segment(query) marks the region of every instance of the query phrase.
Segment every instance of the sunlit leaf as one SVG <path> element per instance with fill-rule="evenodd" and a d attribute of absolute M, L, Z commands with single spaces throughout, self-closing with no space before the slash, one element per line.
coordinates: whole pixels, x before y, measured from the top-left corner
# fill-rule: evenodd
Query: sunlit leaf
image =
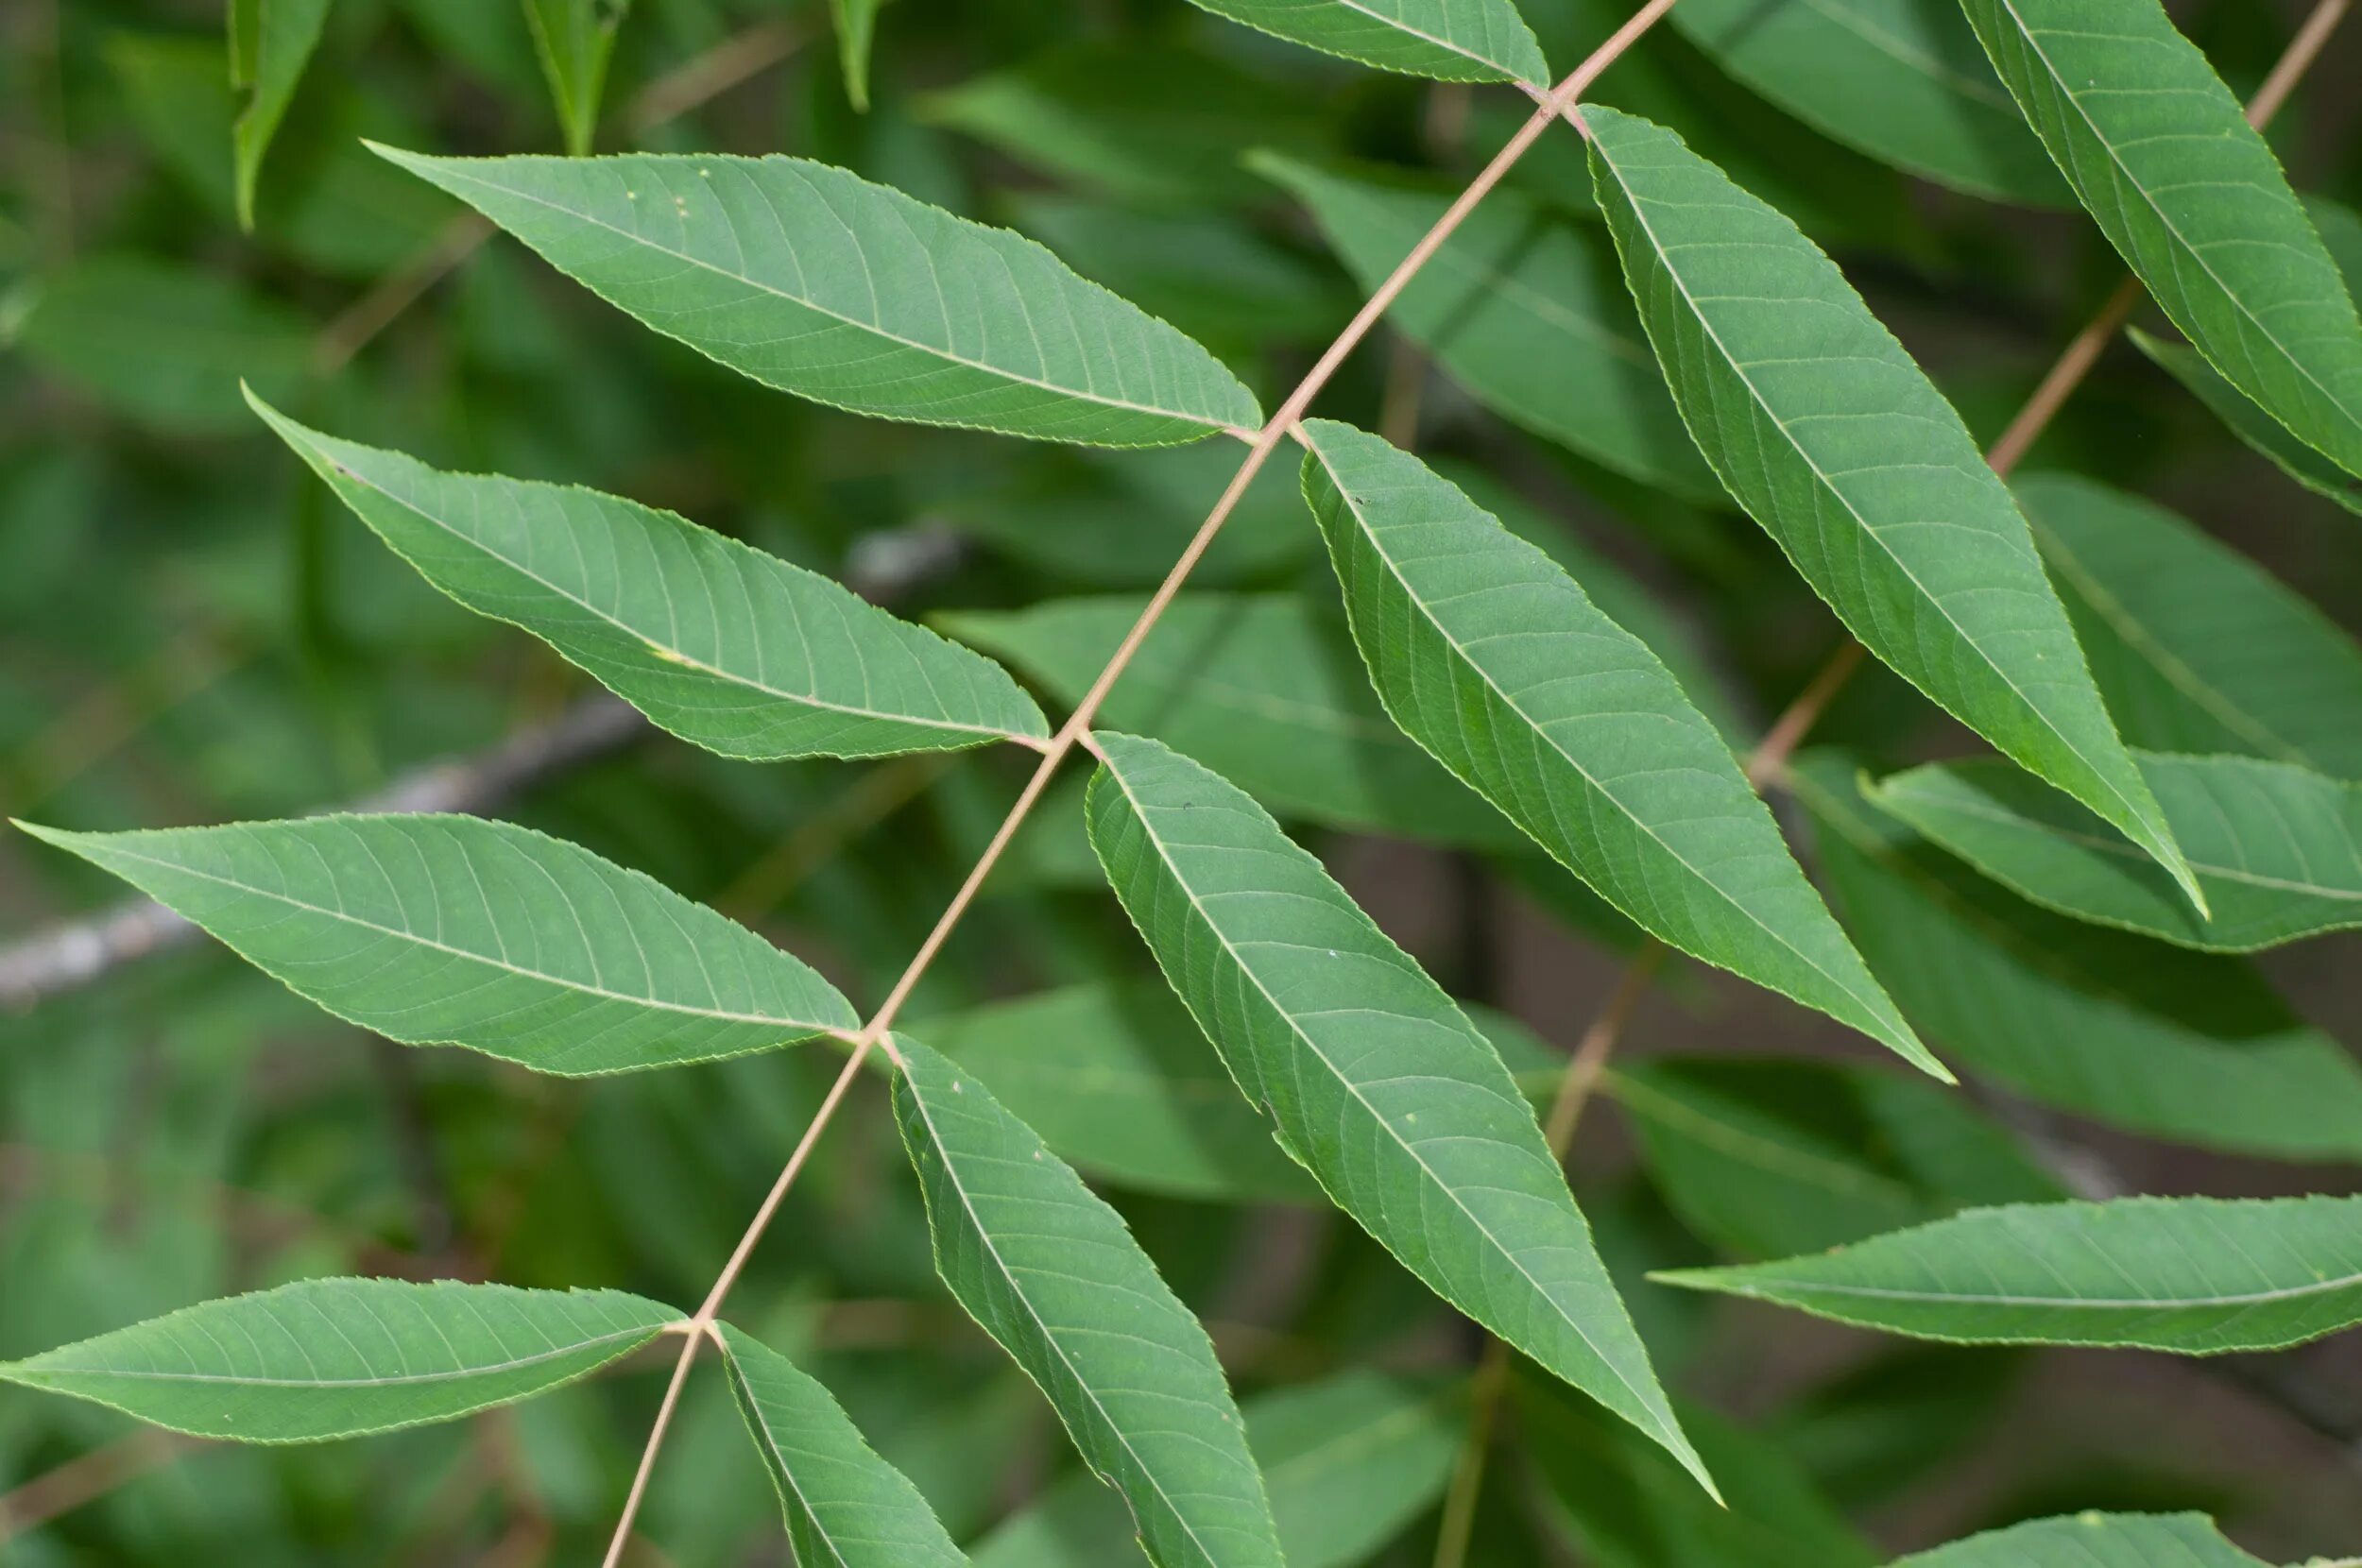
<path fill-rule="evenodd" d="M 2066 1517 L 2037 1520 L 1989 1532 L 1898 1560 L 1891 1568 L 2264 1568 L 2260 1561 L 2224 1538 L 2210 1520 L 2199 1514 L 2148 1515 L 2087 1512 Z"/>
<path fill-rule="evenodd" d="M 1184 335 L 1075 275 L 1033 241 L 955 216 L 837 168 L 787 157 L 659 156 L 450 159 L 381 148 L 394 162 L 465 199 L 613 304 L 753 379 L 828 404 L 883 417 L 1112 446 L 1165 445 L 1261 421 L 1253 397 L 1234 375 Z"/>
<path fill-rule="evenodd" d="M 2243 555 L 2163 508 L 2075 475 L 2039 474 L 2019 479 L 2015 486 L 2110 708 L 2130 745 L 2164 752 L 2234 753 L 2299 763 L 2342 778 L 2362 778 L 2362 646 L 2319 609 Z"/>
<path fill-rule="evenodd" d="M 1510 0 L 1193 0 L 1207 10 L 1318 49 L 1392 70 L 1450 81 L 1508 80 L 1547 87 L 1549 70 L 1532 35 Z"/>
<path fill-rule="evenodd" d="M 1165 1568 L 1279 1568 L 1281 1557 L 1262 1479 L 1249 1452 L 1238 1412 L 1204 1329 L 1167 1287 L 1119 1216 L 967 1073 L 914 1039 L 897 1037 L 901 1063 L 893 1095 L 904 1142 L 924 1191 L 938 1270 L 962 1304 L 1041 1388 L 1088 1465 L 1123 1495 L 1151 1560 Z"/>
<path fill-rule="evenodd" d="M 228 0 L 229 78 L 238 103 L 232 136 L 235 170 L 236 209 L 241 228 L 253 229 L 255 197 L 265 156 L 287 111 L 324 26 L 331 0 Z"/>
<path fill-rule="evenodd" d="M 858 1022 L 849 1004 L 803 963 L 725 918 L 580 847 L 511 825 L 466 816 L 349 816 L 114 833 L 26 829 L 122 877 L 218 937 L 253 963 L 337 1015 L 400 1041 L 460 1044 L 541 1071 L 578 1076 L 756 1052 Z"/>
<path fill-rule="evenodd" d="M 1921 1338 L 1964 1341 L 2135 1347 L 2194 1355 L 2282 1348 L 2362 1322 L 2362 1199 L 2313 1197 L 2244 1201 L 2144 1198 L 1980 1209 L 1828 1252 L 1759 1264 L 1660 1272 L 1661 1282 L 1764 1299 L 1850 1323 Z"/>
<path fill-rule="evenodd" d="M 1326 537 L 1362 657 L 1390 715 L 1412 736 L 1622 912 L 1668 943 L 1829 1014 L 1942 1077 L 1804 877 L 1726 743 L 1647 646 L 1599 610 L 1571 577 L 1414 458 L 1353 427 L 1319 419 L 1306 424 L 1305 491 Z"/>
<path fill-rule="evenodd" d="M 471 608 L 529 629 L 675 733 L 724 755 L 760 759 L 815 755 L 869 757 L 1048 735 L 1040 710 L 996 664 L 865 603 L 841 586 L 671 514 L 577 487 L 437 471 L 404 455 L 311 432 L 254 399 L 258 412 L 387 544 L 442 590 Z"/>
<path fill-rule="evenodd" d="M 719 1328 L 733 1394 L 780 1500 L 796 1561 L 813 1568 L 965 1568 L 967 1561 L 911 1481 L 877 1455 L 825 1387 L 744 1331 L 726 1324 Z"/>
<path fill-rule="evenodd" d="M 495 1285 L 326 1278 L 201 1304 L 0 1367 L 0 1379 L 92 1400 L 172 1430 L 244 1441 L 296 1442 L 343 1438 L 446 1420 L 534 1395 L 583 1376 L 652 1339 L 685 1315 L 658 1303 L 615 1291 L 522 1290 Z"/>
<path fill-rule="evenodd" d="M 1111 883 L 1168 977 L 1248 1098 L 1272 1117 L 1276 1136 L 1347 1212 L 1442 1297 L 1665 1445 L 1704 1483 L 1705 1474 L 1680 1430 L 1532 1114 L 1499 1058 L 1456 1006 L 1246 794 L 1204 768 L 1152 740 L 1101 733 L 1103 762 L 1088 797 L 1092 840 Z"/>
<path fill-rule="evenodd" d="M 2115 732 L 2017 507 L 1955 412 L 1826 258 L 1783 215 L 1737 188 L 1663 128 L 1607 109 L 1584 109 L 1599 192 L 1644 322 L 1692 433 L 1727 485 L 1868 649 L 2014 759 L 2076 795 L 2157 857 L 2196 899 L 2199 896 L 2169 828 Z"/>
<path fill-rule="evenodd" d="M 2111 827 L 2067 798 L 1998 758 L 1930 765 L 1890 775 L 1867 793 L 1874 803 L 2028 898 L 2080 919 L 2118 926 L 2189 946 L 2220 951 L 2253 950 L 2362 924 L 2362 784 L 2341 782 L 2291 764 L 2234 757 L 2135 754 L 2208 895 L 2212 917 L 2200 919 L 2151 861 Z"/>

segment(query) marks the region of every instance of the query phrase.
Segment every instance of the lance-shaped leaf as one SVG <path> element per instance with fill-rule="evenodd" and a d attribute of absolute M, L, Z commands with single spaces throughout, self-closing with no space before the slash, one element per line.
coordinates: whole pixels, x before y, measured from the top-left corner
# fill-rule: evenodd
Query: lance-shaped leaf
<path fill-rule="evenodd" d="M 1611 110 L 1585 108 L 1596 183 L 1645 325 L 1693 435 L 1726 484 L 1867 648 L 2008 755 L 2088 804 L 2158 858 L 2196 899 L 2199 895 L 2162 814 L 2116 734 L 2014 502 L 1982 459 L 1960 418 L 1823 253 L 1784 215 L 1742 191 L 1662 128 Z"/>
<path fill-rule="evenodd" d="M 1768 1300 L 1838 1321 L 1918 1338 L 1981 1343 L 2037 1343 L 2144 1348 L 2190 1355 L 2275 1349 L 2312 1339 L 2362 1321 L 2362 1198 L 2309 1198 L 2238 1201 L 2145 1198 L 1986 1208 L 1820 1253 L 1730 1268 L 1664 1271 L 1652 1276 L 1664 1282 Z"/>
<path fill-rule="evenodd" d="M 341 440 L 298 425 L 249 396 L 264 418 L 376 533 L 439 588 L 471 608 L 529 629 L 676 734 L 724 755 L 757 759 L 815 755 L 867 757 L 1048 735 L 1040 710 L 995 663 L 865 603 L 839 585 L 668 513 L 577 487 L 437 471 L 402 454 Z"/>
<path fill-rule="evenodd" d="M 26 829 L 123 878 L 214 935 L 289 987 L 347 1020 L 409 1044 L 458 1044 L 545 1072 L 581 1076 L 737 1055 L 857 1025 L 851 1005 L 802 962 L 725 918 L 582 848 L 513 825 L 462 816 L 349 816 L 114 833 Z"/>
<path fill-rule="evenodd" d="M 205 1437 L 264 1442 L 321 1441 L 441 1421 L 525 1398 L 574 1380 L 651 1340 L 685 1315 L 661 1304 L 616 1291 L 522 1290 L 496 1285 L 327 1278 L 211 1302 L 19 1361 L 0 1363 L 0 1379 L 95 1401 L 160 1426 Z"/>
<path fill-rule="evenodd" d="M 1402 728 L 1618 909 L 1666 942 L 1837 1017 L 1940 1077 L 1948 1076 L 1920 1044 L 1813 890 L 1723 741 L 1653 652 L 1595 606 L 1573 578 L 1421 463 L 1374 435 L 1325 419 L 1305 424 L 1304 489 L 1327 543 L 1361 654 L 1388 712 Z"/>
<path fill-rule="evenodd" d="M 1788 776 L 1820 829 L 1821 863 L 1850 933 L 1909 1017 L 1952 1060 L 2044 1103 L 2116 1126 L 2212 1148 L 2293 1159 L 2362 1158 L 2362 1069 L 2341 1044 L 2298 1019 L 2249 963 L 2227 956 L 2190 953 L 2126 933 L 2068 919 L 2028 904 L 1944 854 L 1860 796 L 1857 765 L 1841 756 L 1807 752 L 1792 763 Z"/>
<path fill-rule="evenodd" d="M 1909 823 L 1923 834 L 2031 900 L 2080 919 L 2121 927 L 2191 947 L 2220 951 L 2250 951 L 2362 924 L 2362 784 L 2341 782 L 2295 765 L 2236 757 L 2135 754 L 2208 895 L 2211 917 L 2199 918 L 2154 865 L 2117 832 L 2075 803 L 1998 758 L 1929 765 L 1888 777 L 1868 792 L 1870 800 Z"/>
<path fill-rule="evenodd" d="M 836 39 L 842 77 L 848 99 L 857 110 L 866 111 L 869 101 L 869 82 L 877 19 L 885 0 L 830 0 L 830 17 Z"/>
<path fill-rule="evenodd" d="M 966 1568 L 967 1561 L 914 1484 L 875 1452 L 825 1387 L 746 1333 L 725 1323 L 719 1330 L 732 1392 L 780 1500 L 796 1562 L 803 1568 Z"/>
<path fill-rule="evenodd" d="M 290 105 L 324 26 L 331 0 L 230 0 L 228 10 L 229 77 L 238 103 L 232 136 L 236 210 L 241 229 L 253 230 L 256 193 L 265 154 Z"/>
<path fill-rule="evenodd" d="M 539 60 L 554 101 L 567 151 L 576 157 L 590 152 L 616 35 L 632 0 L 523 0 L 523 7 Z"/>
<path fill-rule="evenodd" d="M 1449 81 L 1510 81 L 1547 87 L 1550 73 L 1537 42 L 1511 0 L 1193 0 L 1204 9 L 1293 42 L 1386 69 Z"/>
<path fill-rule="evenodd" d="M 2302 441 L 2221 376 L 2197 350 L 2182 343 L 2165 341 L 2134 326 L 2126 334 L 2141 352 L 2168 373 L 2251 448 L 2262 454 L 2298 484 L 2351 510 L 2362 513 L 2362 481 Z"/>
<path fill-rule="evenodd" d="M 2129 743 L 2153 751 L 2239 754 L 2298 763 L 2341 778 L 2362 778 L 2362 646 L 2316 606 L 2247 558 L 2169 511 L 2076 475 L 2023 476 L 2015 486 L 2110 707 Z"/>
<path fill-rule="evenodd" d="M 1092 841 L 1110 882 L 1167 976 L 1248 1098 L 1271 1116 L 1277 1137 L 1347 1212 L 1445 1300 L 1653 1438 L 1711 1487 L 1673 1414 L 1529 1105 L 1497 1053 L 1435 983 L 1241 790 L 1154 741 L 1105 732 L 1087 806 Z"/>
<path fill-rule="evenodd" d="M 962 1305 L 1044 1390 L 1087 1464 L 1125 1498 L 1149 1558 L 1162 1568 L 1279 1568 L 1282 1559 L 1260 1474 L 1247 1447 L 1239 1414 L 1205 1331 L 1163 1282 L 1119 1216 L 970 1076 L 922 1044 L 899 1035 L 894 1103 L 904 1144 L 922 1185 L 937 1269 Z"/>
<path fill-rule="evenodd" d="M 1897 1560 L 1891 1568 L 2265 1568 L 2265 1564 L 2223 1537 L 2211 1520 L 2199 1514 L 2150 1515 L 2087 1513 L 2032 1521 L 1981 1534 Z"/>
<path fill-rule="evenodd" d="M 1189 338 L 1070 271 L 1034 241 L 961 218 L 831 166 L 784 157 L 663 156 L 450 159 L 381 148 L 385 156 L 468 201 L 563 270 L 646 324 L 761 382 L 837 407 L 895 418 L 1113 446 L 1168 445 L 1261 421 L 1253 395 L 1225 368 Z"/>
<path fill-rule="evenodd" d="M 2336 267 L 2266 142 L 2248 123 L 2239 102 L 2155 0 L 1963 0 L 1964 9 L 1989 56 L 2082 203 L 2165 313 L 2217 371 L 2307 443 L 2362 475 L 2362 324 Z"/>
<path fill-rule="evenodd" d="M 1685 0 L 1670 14 L 1670 22 L 1737 78 L 1829 135 L 1880 161 L 1951 187 L 1990 198 L 2065 206 L 2073 199 L 2011 97 L 1998 79 L 1953 0 Z"/>
<path fill-rule="evenodd" d="M 1702 503 L 1725 504 L 1725 494 L 1690 442 L 1616 274 L 1612 246 L 1597 230 L 1515 192 L 1496 190 L 1460 225 L 1390 307 L 1388 322 L 1428 349 L 1469 392 L 1501 417 L 1635 480 Z M 1404 259 L 1450 204 L 1452 193 L 1383 176 L 1256 153 L 1249 163 L 1301 199 L 1358 283 L 1375 289 Z"/>

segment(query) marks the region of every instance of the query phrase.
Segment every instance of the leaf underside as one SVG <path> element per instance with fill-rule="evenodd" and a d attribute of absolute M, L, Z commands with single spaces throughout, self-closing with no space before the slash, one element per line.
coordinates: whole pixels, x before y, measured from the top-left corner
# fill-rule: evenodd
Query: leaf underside
<path fill-rule="evenodd" d="M 1547 87 L 1549 69 L 1532 34 L 1509 0 L 1192 0 L 1207 10 L 1317 49 L 1386 69 L 1449 81 L 1512 81 Z"/>

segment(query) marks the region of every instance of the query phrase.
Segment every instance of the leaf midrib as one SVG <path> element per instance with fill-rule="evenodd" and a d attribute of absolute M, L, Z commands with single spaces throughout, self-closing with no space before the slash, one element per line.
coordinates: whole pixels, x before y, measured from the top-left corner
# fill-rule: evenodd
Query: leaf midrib
<path fill-rule="evenodd" d="M 140 1381 L 269 1388 L 334 1389 L 423 1386 L 493 1375 L 541 1364 L 628 1338 L 652 1338 L 664 1330 L 661 1323 L 636 1326 L 507 1360 L 441 1372 L 361 1378 L 299 1378 L 146 1371 L 118 1368 L 24 1362 L 0 1366 L 0 1375 L 39 1377 L 47 1375 L 101 1376 Z"/>
<path fill-rule="evenodd" d="M 2302 1286 L 2199 1297 L 2154 1298 L 2054 1297 L 1929 1291 L 1762 1276 L 1757 1287 L 1767 1290 L 1927 1304 L 2041 1308 L 2054 1310 L 2131 1311 L 2259 1305 L 2343 1290 L 2362 1284 L 2362 1270 Z"/>

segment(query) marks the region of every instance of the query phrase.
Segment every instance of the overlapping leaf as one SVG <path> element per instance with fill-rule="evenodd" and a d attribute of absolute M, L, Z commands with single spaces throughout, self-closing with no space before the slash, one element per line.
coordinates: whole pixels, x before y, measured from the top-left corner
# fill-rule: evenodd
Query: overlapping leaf
<path fill-rule="evenodd" d="M 1598 609 L 1571 577 L 1412 457 L 1352 427 L 1319 419 L 1306 424 L 1305 490 L 1328 546 L 1361 652 L 1388 712 L 1401 727 L 1612 903 L 1662 940 L 1829 1014 L 1943 1077 L 1806 879 L 1725 742 L 1647 646 Z"/>
<path fill-rule="evenodd" d="M 1647 1433 L 1704 1480 L 1528 1105 L 1498 1057 L 1454 1004 L 1247 795 L 1204 768 L 1153 741 L 1105 732 L 1088 802 L 1092 842 L 1119 898 L 1247 1097 L 1271 1116 L 1278 1138 L 1338 1202 L 1430 1287 L 1495 1333 Z"/>
<path fill-rule="evenodd" d="M 1855 763 L 1831 754 L 1803 755 L 1789 775 L 1820 829 L 1821 862 L 1847 929 L 1908 1015 L 1948 1058 L 2044 1103 L 2124 1128 L 2217 1149 L 2298 1159 L 2362 1159 L 2362 1072 L 2344 1047 L 2296 1017 L 2250 965 L 2231 957 L 2199 954 L 2057 915 L 2027 903 L 1915 836 L 1907 826 L 1860 798 Z"/>
<path fill-rule="evenodd" d="M 0 1379 L 106 1404 L 159 1426 L 207 1437 L 263 1442 L 318 1441 L 442 1421 L 525 1398 L 572 1381 L 647 1342 L 685 1315 L 663 1304 L 617 1291 L 522 1290 L 495 1285 L 330 1278 L 199 1304 L 19 1361 L 0 1363 Z"/>
<path fill-rule="evenodd" d="M 2263 1563 L 2224 1538 L 2210 1520 L 2199 1514 L 2148 1515 L 2088 1513 L 2032 1521 L 1988 1532 L 1898 1560 L 1891 1568 L 2264 1568 Z"/>
<path fill-rule="evenodd" d="M 741 1054 L 857 1024 L 851 1006 L 806 964 L 728 920 L 587 850 L 512 825 L 461 816 L 349 816 L 104 834 L 26 829 L 125 878 L 214 934 L 285 984 L 342 1017 L 400 1041 L 458 1044 L 545 1072 L 590 1075 Z"/>
<path fill-rule="evenodd" d="M 2004 752 L 2084 802 L 2140 844 L 2199 897 L 2170 829 L 2117 736 L 2015 504 L 1980 456 L 1960 418 L 1826 258 L 1783 215 L 1737 188 L 1661 128 L 1602 108 L 1584 109 L 1598 189 L 1642 317 L 1693 435 L 1724 481 L 1866 647 Z"/>
<path fill-rule="evenodd" d="M 1511 81 L 1547 87 L 1549 70 L 1532 35 L 1510 0 L 1193 0 L 1207 10 L 1324 51 L 1392 70 L 1450 81 Z"/>
<path fill-rule="evenodd" d="M 1279 1568 L 1282 1559 L 1261 1477 L 1246 1446 L 1240 1417 L 1204 1330 L 1164 1284 L 1120 1218 L 972 1077 L 916 1040 L 897 1037 L 896 1114 L 924 1192 L 938 1270 L 963 1305 L 1044 1390 L 1089 1467 L 1123 1494 L 1148 1555 L 1161 1568 Z"/>
<path fill-rule="evenodd" d="M 2211 917 L 2199 918 L 2155 866 L 2118 833 L 2073 802 L 1998 758 L 1928 765 L 1885 778 L 1868 793 L 1874 803 L 2028 899 L 2069 914 L 2201 949 L 2246 952 L 2362 924 L 2362 785 L 2336 780 L 2295 765 L 2237 757 L 2135 754 L 2208 895 Z"/>
<path fill-rule="evenodd" d="M 2362 646 L 2317 607 L 2245 557 L 2168 511 L 2076 475 L 2040 474 L 2018 479 L 2015 486 L 2113 715 L 2130 744 L 2161 752 L 2234 753 L 2298 763 L 2341 778 L 2362 778 Z"/>
<path fill-rule="evenodd" d="M 1682 0 L 1669 19 L 1737 78 L 1829 135 L 1881 161 L 1974 195 L 2046 205 L 2067 205 L 2073 199 L 2016 105 L 1996 77 L 1954 0 Z"/>
<path fill-rule="evenodd" d="M 2351 510 L 2362 512 L 2362 480 L 2303 442 L 2220 375 L 2197 350 L 2182 343 L 2166 341 L 2133 327 L 2127 333 L 2137 349 L 2182 384 L 2234 434 L 2302 486 Z"/>
<path fill-rule="evenodd" d="M 1471 393 L 1502 417 L 1634 479 L 1693 500 L 1722 503 L 1724 493 L 1688 438 L 1616 275 L 1611 247 L 1596 230 L 1513 192 L 1495 191 L 1466 218 L 1404 289 L 1388 313 L 1389 323 L 1427 348 Z M 1359 283 L 1373 289 L 1402 261 L 1448 206 L 1452 194 L 1382 176 L 1259 154 L 1251 162 L 1303 201 Z"/>
<path fill-rule="evenodd" d="M 1040 710 L 997 665 L 867 604 L 835 583 L 664 512 L 577 487 L 437 471 L 406 456 L 312 432 L 252 399 L 265 418 L 395 551 L 462 605 L 530 629 L 676 734 L 725 755 L 760 759 L 810 755 L 866 757 L 1048 735 Z"/>
<path fill-rule="evenodd" d="M 592 159 L 450 159 L 383 149 L 394 162 L 460 196 L 622 310 L 756 380 L 832 405 L 888 418 L 1114 446 L 1167 445 L 1261 421 L 1253 397 L 1231 373 L 1187 337 L 1071 272 L 1035 242 L 968 221 L 839 169 L 796 159 L 636 155 Z"/>
<path fill-rule="evenodd" d="M 255 198 L 265 157 L 288 109 L 323 28 L 331 0 L 231 0 L 228 9 L 229 77 L 239 102 L 232 135 L 236 209 L 241 227 L 250 230 L 254 227 Z"/>
<path fill-rule="evenodd" d="M 966 1568 L 967 1561 L 913 1483 L 876 1454 L 825 1387 L 739 1328 L 722 1324 L 720 1332 L 732 1391 L 779 1497 L 796 1562 L 806 1568 Z"/>
<path fill-rule="evenodd" d="M 630 7 L 631 0 L 524 0 L 524 9 L 540 63 L 554 100 L 567 152 L 579 157 L 590 149 L 616 34 Z"/>
<path fill-rule="evenodd" d="M 2310 1198 L 2239 1201 L 2140 1198 L 1980 1209 L 1822 1253 L 1728 1268 L 1667 1271 L 1652 1276 L 1668 1283 L 1768 1300 L 1838 1321 L 1920 1338 L 1985 1343 L 2037 1343 L 2134 1347 L 2194 1355 L 2281 1348 L 2362 1322 L 2362 1198 Z"/>
<path fill-rule="evenodd" d="M 2362 326 L 2343 281 L 2266 141 L 2250 126 L 2237 100 L 2155 0 L 1964 0 L 1964 9 L 1988 54 L 2084 206 L 2158 303 L 2217 370 L 2304 441 L 2362 475 Z"/>

